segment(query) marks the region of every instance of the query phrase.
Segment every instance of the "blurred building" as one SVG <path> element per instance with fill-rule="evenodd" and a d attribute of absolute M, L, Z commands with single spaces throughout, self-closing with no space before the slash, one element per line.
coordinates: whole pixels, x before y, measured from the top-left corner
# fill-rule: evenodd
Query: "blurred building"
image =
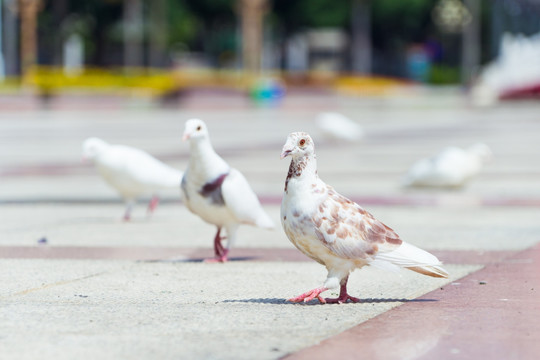
<path fill-rule="evenodd" d="M 324 71 L 332 73 L 374 74 L 412 78 L 435 83 L 457 82 L 462 78 L 459 71 L 465 69 L 465 79 L 472 77 L 479 66 L 498 55 L 500 40 L 505 32 L 531 34 L 540 32 L 540 0 L 421 0 L 412 2 L 389 0 L 88 0 L 2 0 L 1 4 L 2 56 L 0 64 L 6 76 L 17 76 L 33 64 L 65 67 L 73 72 L 89 66 L 103 68 L 133 67 L 146 68 L 169 68 L 176 66 L 188 68 L 285 70 L 296 75 L 312 71 Z"/>

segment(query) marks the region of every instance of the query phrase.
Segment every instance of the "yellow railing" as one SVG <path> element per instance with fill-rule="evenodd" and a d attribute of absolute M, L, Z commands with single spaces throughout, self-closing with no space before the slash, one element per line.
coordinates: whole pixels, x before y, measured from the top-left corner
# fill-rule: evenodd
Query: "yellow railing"
<path fill-rule="evenodd" d="M 86 68 L 80 73 L 66 73 L 62 68 L 47 66 L 38 66 L 31 69 L 22 80 L 22 84 L 35 87 L 37 91 L 51 93 L 76 90 L 91 92 L 131 92 L 153 96 L 157 96 L 177 89 L 197 87 L 213 87 L 243 90 L 249 89 L 262 76 L 257 76 L 240 71 L 203 69 L 189 70 L 171 70 L 136 68 L 104 69 L 98 68 Z M 313 72 L 303 76 L 307 85 L 313 84 L 332 88 L 342 93 L 353 95 L 383 95 L 397 87 L 402 86 L 406 83 L 396 79 L 379 77 L 330 74 L 323 76 L 319 73 Z M 287 85 L 290 74 L 278 72 L 266 72 L 263 77 L 272 77 Z"/>

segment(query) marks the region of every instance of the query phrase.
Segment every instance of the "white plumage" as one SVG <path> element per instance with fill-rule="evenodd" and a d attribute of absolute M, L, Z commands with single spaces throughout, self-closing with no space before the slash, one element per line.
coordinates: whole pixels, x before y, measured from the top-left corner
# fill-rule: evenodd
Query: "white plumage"
<path fill-rule="evenodd" d="M 313 141 L 307 133 L 297 132 L 289 135 L 282 151 L 281 158 L 292 157 L 286 181 L 281 207 L 281 220 L 284 231 L 292 243 L 306 255 L 325 266 L 328 271 L 328 277 L 322 286 L 289 300 L 294 302 L 309 301 L 316 297 L 321 303 L 332 302 L 361 301 L 347 294 L 347 282 L 350 272 L 367 265 L 371 265 L 391 270 L 402 267 L 433 277 L 448 277 L 447 273 L 441 266 L 441 262 L 433 255 L 401 240 L 393 230 L 376 219 L 372 215 L 357 204 L 339 194 L 330 186 L 324 183 L 317 175 L 317 167 Z M 323 299 L 320 295 L 323 291 L 340 287 L 340 296 L 335 299 Z"/>
<path fill-rule="evenodd" d="M 538 93 L 540 86 L 540 33 L 527 37 L 521 34 L 514 35 L 506 32 L 501 39 L 499 54 L 494 60 L 484 66 L 472 87 L 470 92 L 473 103 L 480 106 L 486 106 L 493 105 L 502 97 L 514 96 Z"/>
<path fill-rule="evenodd" d="M 479 174 L 484 164 L 491 159 L 492 153 L 488 146 L 484 144 L 478 143 L 466 149 L 454 147 L 447 147 L 434 156 L 417 161 L 408 171 L 402 180 L 403 186 L 420 187 L 460 187 L 466 184 L 470 179 Z"/>
<path fill-rule="evenodd" d="M 157 193 L 161 190 L 179 188 L 183 173 L 165 164 L 143 151 L 129 146 L 108 144 L 104 140 L 93 137 L 85 140 L 82 147 L 83 158 L 92 161 L 102 178 L 119 193 L 126 204 L 124 220 L 130 220 L 131 212 L 137 198 L 144 195 L 149 195 L 153 196 L 148 208 L 150 214 L 154 210 L 158 203 Z"/>
<path fill-rule="evenodd" d="M 344 115 L 336 112 L 324 112 L 317 115 L 315 122 L 318 128 L 322 131 L 325 136 L 335 140 L 344 140 L 352 142 L 360 140 L 363 136 L 364 132 L 360 124 L 353 121 Z"/>
<path fill-rule="evenodd" d="M 211 144 L 206 124 L 198 119 L 191 119 L 186 122 L 183 140 L 189 140 L 190 146 L 190 158 L 181 186 L 183 200 L 188 209 L 208 223 L 216 225 L 218 229 L 214 241 L 215 261 L 227 262 L 227 254 L 235 240 L 237 229 L 240 224 L 246 224 L 269 229 L 274 228 L 273 222 L 264 211 L 257 197 L 244 176 L 237 170 L 229 166 L 214 150 Z M 223 227 L 227 233 L 227 245 L 225 249 L 221 243 L 220 231 Z"/>

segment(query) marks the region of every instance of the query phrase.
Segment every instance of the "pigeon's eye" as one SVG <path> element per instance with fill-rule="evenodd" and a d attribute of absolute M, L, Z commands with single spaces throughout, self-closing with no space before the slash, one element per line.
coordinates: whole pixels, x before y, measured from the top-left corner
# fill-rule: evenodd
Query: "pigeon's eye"
<path fill-rule="evenodd" d="M 306 142 L 306 140 L 305 139 L 301 139 L 299 142 L 300 147 L 301 146 L 304 146 Z"/>
<path fill-rule="evenodd" d="M 202 130 L 201 129 L 201 126 L 199 126 L 195 129 L 198 131 Z"/>

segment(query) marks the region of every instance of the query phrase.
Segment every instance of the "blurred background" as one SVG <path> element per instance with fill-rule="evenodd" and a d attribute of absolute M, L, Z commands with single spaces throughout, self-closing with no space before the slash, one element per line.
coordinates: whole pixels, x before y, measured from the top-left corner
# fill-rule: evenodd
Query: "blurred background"
<path fill-rule="evenodd" d="M 196 87 L 219 87 L 234 90 L 250 90 L 253 97 L 280 97 L 284 88 L 311 86 L 335 87 L 346 92 L 379 93 L 390 87 L 410 82 L 434 85 L 471 85 L 479 82 L 483 66 L 501 58 L 504 52 L 504 38 L 510 34 L 520 34 L 520 40 L 540 32 L 540 1 L 536 0 L 309 0 L 290 1 L 282 0 L 1 0 L 0 76 L 5 91 L 18 91 L 22 86 L 34 90 L 45 99 L 65 90 L 117 91 L 168 99 L 181 95 L 184 90 Z M 530 95 L 538 92 L 539 75 L 534 84 L 526 84 L 526 89 L 496 89 L 487 102 L 520 91 Z M 275 82 L 259 83 L 261 77 Z"/>

